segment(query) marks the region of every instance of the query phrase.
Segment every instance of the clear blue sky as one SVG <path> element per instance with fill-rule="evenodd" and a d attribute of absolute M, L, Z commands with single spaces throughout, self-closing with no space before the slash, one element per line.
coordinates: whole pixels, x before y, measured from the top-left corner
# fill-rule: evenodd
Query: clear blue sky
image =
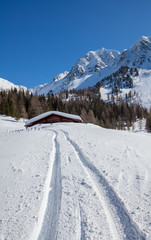
<path fill-rule="evenodd" d="M 53 77 L 66 70 L 69 71 L 79 58 L 86 54 L 89 50 L 96 50 L 103 47 L 110 49 L 116 49 L 120 51 L 131 46 L 133 43 L 143 35 L 147 36 L 151 36 L 151 0 L 60 0 L 0 0 L 0 77 L 8 80 L 16 84 L 24 85 L 28 87 L 33 87 L 43 83 L 52 81 Z"/>

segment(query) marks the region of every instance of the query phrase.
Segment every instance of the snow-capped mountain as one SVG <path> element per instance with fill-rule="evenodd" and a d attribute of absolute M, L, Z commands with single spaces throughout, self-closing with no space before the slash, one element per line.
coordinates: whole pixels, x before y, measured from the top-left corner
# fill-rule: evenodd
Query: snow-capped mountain
<path fill-rule="evenodd" d="M 137 40 L 133 46 L 132 46 L 127 50 L 123 50 L 123 52 L 121 54 L 119 64 L 121 65 L 125 65 L 130 66 L 128 67 L 134 66 L 138 68 L 145 69 L 151 69 L 151 37 L 147 37 L 143 36 L 138 41 Z"/>
<path fill-rule="evenodd" d="M 19 85 L 16 85 L 9 81 L 2 78 L 0 78 L 0 90 L 8 90 L 15 89 L 15 87 L 18 91 L 21 90 L 27 91 L 27 87 Z"/>
<path fill-rule="evenodd" d="M 111 75 L 119 70 L 122 66 L 126 66 L 130 68 L 138 68 L 138 76 L 131 76 L 133 81 L 133 87 L 135 91 L 138 91 L 139 99 L 142 103 L 144 102 L 149 102 L 149 105 L 151 105 L 151 70 L 151 37 L 147 37 L 143 36 L 137 41 L 128 49 L 124 49 L 121 53 L 115 50 L 108 50 L 103 48 L 99 50 L 93 51 L 88 52 L 85 56 L 79 59 L 75 65 L 71 68 L 70 72 L 65 72 L 55 77 L 52 82 L 41 87 L 36 87 L 34 91 L 38 94 L 43 94 L 45 95 L 51 92 L 57 93 L 66 89 L 75 89 L 84 88 L 90 86 L 94 86 L 98 82 L 99 82 L 106 77 Z M 107 99 L 107 95 L 111 93 L 111 89 L 107 90 L 107 86 L 103 86 L 101 89 L 102 97 Z M 128 91 L 129 90 L 127 86 Z"/>
<path fill-rule="evenodd" d="M 132 45 L 129 49 L 125 49 L 121 52 L 114 50 L 108 50 L 104 48 L 95 51 L 91 51 L 77 61 L 77 63 L 73 66 L 69 72 L 66 71 L 54 77 L 52 82 L 37 86 L 33 89 L 30 89 L 30 91 L 38 95 L 46 95 L 49 93 L 57 93 L 64 90 L 77 89 L 90 87 L 96 85 L 99 81 L 99 83 L 107 77 L 110 77 L 110 81 L 112 81 L 110 85 L 104 81 L 105 84 L 102 85 L 100 89 L 101 95 L 105 101 L 109 95 L 113 93 L 113 85 L 120 81 L 119 93 L 122 94 L 128 93 L 130 89 L 137 93 L 137 101 L 141 102 L 143 106 L 147 107 L 151 107 L 151 37 L 147 37 L 143 36 Z M 129 68 L 128 72 L 126 74 L 130 75 L 133 86 L 130 87 L 123 82 L 127 76 L 120 75 L 115 79 L 113 75 L 119 74 L 119 71 L 123 65 Z M 14 88 L 21 89 L 27 89 L 26 87 L 18 86 L 3 79 L 0 79 L 0 89 L 9 89 Z M 138 73 L 137 76 L 129 73 L 130 69 L 133 69 L 135 73 L 135 67 Z"/>
<path fill-rule="evenodd" d="M 60 74 L 54 78 L 52 82 L 46 85 L 38 91 L 36 89 L 40 87 L 35 88 L 35 92 L 46 95 L 50 92 L 56 93 L 62 91 L 66 89 L 73 89 L 82 88 L 90 86 L 92 86 L 98 82 L 103 77 L 112 73 L 116 70 L 117 61 L 119 60 L 120 56 L 120 52 L 119 52 L 115 50 L 108 50 L 103 48 L 101 49 L 96 51 L 92 51 L 88 52 L 85 56 L 79 59 L 75 65 L 71 68 L 70 72 L 65 72 L 62 74 Z M 113 66 L 112 68 L 109 66 Z"/>
<path fill-rule="evenodd" d="M 56 93 L 61 91 L 60 86 L 61 80 L 65 78 L 68 74 L 70 72 L 65 71 L 65 72 L 60 74 L 53 78 L 53 81 L 50 83 L 48 83 L 41 85 L 38 86 L 33 89 L 30 89 L 32 93 L 33 92 L 35 94 L 40 95 L 44 95 L 42 94 L 46 95 L 53 92 Z"/>

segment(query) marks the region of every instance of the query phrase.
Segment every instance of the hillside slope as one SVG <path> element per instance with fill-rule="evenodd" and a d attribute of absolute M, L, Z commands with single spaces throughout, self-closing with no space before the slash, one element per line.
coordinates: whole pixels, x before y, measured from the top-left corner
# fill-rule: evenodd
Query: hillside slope
<path fill-rule="evenodd" d="M 22 90 L 27 91 L 27 87 L 19 85 L 16 85 L 9 81 L 5 79 L 1 78 L 0 79 L 0 90 L 9 90 L 17 88 L 15 89 L 20 90 Z"/>
<path fill-rule="evenodd" d="M 37 126 L 27 132 L 23 127 L 23 123 L 17 122 L 10 118 L 1 116 L 0 121 L 0 134 L 1 138 L 0 149 L 1 166 L 0 171 L 0 239 L 15 240 L 59 239 L 66 240 L 93 239 L 114 240 L 127 239 L 140 240 L 151 239 L 151 168 L 150 157 L 151 135 L 144 133 L 131 133 L 123 131 L 107 130 L 91 124 L 60 123 L 52 125 Z"/>

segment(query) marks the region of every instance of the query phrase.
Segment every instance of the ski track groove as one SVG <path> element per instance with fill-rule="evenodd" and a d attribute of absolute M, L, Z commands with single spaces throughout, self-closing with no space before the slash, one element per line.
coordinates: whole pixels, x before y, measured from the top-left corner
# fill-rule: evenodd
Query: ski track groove
<path fill-rule="evenodd" d="M 91 182 L 92 186 L 98 197 L 100 201 L 106 215 L 109 226 L 110 232 L 112 236 L 112 239 L 115 240 L 120 240 L 119 235 L 113 220 L 111 215 L 106 204 L 103 196 L 98 189 L 96 185 L 91 176 L 87 170 L 84 166 L 82 161 L 81 160 L 77 150 L 76 149 L 68 138 L 68 137 L 64 131 L 63 134 L 65 138 L 69 143 L 71 145 L 76 156 L 76 157 L 82 166 L 82 167 L 84 170 L 87 176 Z M 79 240 L 84 240 L 85 238 L 85 230 L 84 232 L 82 225 L 82 221 L 81 224 L 81 239 Z M 82 215 L 81 213 L 82 209 L 80 209 L 80 215 Z"/>
<path fill-rule="evenodd" d="M 39 235 L 38 240 L 53 240 L 57 239 L 57 228 L 60 210 L 61 204 L 62 187 L 61 184 L 61 175 L 60 156 L 60 148 L 59 144 L 57 140 L 58 133 L 55 131 L 53 131 L 55 136 L 53 140 L 52 141 L 53 148 L 52 149 L 51 155 L 51 159 L 53 162 L 52 170 L 52 174 L 50 184 L 50 190 L 48 198 L 47 209 L 46 207 L 45 215 L 42 227 Z"/>
<path fill-rule="evenodd" d="M 120 223 L 122 226 L 124 233 L 124 240 L 144 240 L 146 239 L 145 234 L 141 232 L 136 224 L 131 218 L 123 203 L 114 190 L 105 178 L 83 153 L 77 144 L 71 139 L 66 131 L 61 130 L 66 140 L 71 144 L 76 155 L 84 170 L 91 181 L 92 185 L 98 196 L 105 211 L 108 222 L 110 228 L 110 232 L 114 240 L 120 239 L 118 232 L 121 229 L 117 229 L 116 224 L 115 226 L 114 220 L 115 220 L 113 216 L 117 215 L 117 217 L 120 221 Z M 108 206 L 107 202 L 109 202 L 112 207 Z M 83 240 L 82 236 L 80 240 Z"/>

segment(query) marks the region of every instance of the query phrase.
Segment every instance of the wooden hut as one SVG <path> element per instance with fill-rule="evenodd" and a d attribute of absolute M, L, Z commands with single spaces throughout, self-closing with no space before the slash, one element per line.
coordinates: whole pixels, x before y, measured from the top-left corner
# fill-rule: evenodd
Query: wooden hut
<path fill-rule="evenodd" d="M 27 121 L 26 120 L 25 127 L 29 127 L 33 126 L 37 124 L 50 124 L 60 122 L 70 122 L 81 123 L 82 121 L 81 117 L 76 115 L 70 114 L 65 113 L 57 111 L 51 111 L 44 113 L 33 118 Z"/>

